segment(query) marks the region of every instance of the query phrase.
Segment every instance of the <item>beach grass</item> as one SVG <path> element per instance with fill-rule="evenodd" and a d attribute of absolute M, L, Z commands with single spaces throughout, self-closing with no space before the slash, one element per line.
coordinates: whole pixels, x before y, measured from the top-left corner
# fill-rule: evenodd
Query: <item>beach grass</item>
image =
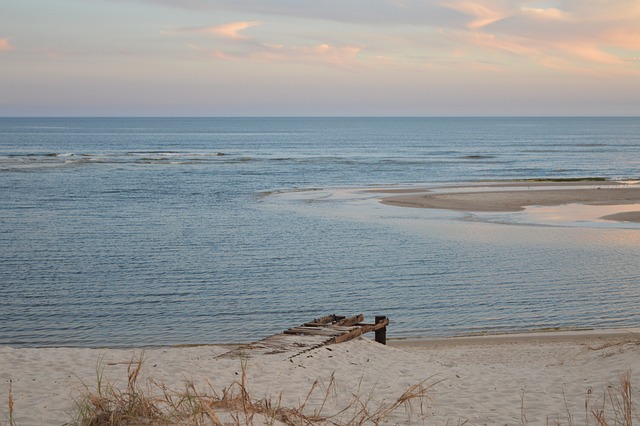
<path fill-rule="evenodd" d="M 429 384 L 425 381 L 409 387 L 399 396 L 388 403 L 374 403 L 375 389 L 365 392 L 359 386 L 345 398 L 339 391 L 335 375 L 331 375 L 328 384 L 316 379 L 302 400 L 295 406 L 284 406 L 282 394 L 275 398 L 255 398 L 251 395 L 247 378 L 247 360 L 241 361 L 241 377 L 231 385 L 218 391 L 209 383 L 207 391 L 199 391 L 193 382 L 187 380 L 182 391 L 172 390 L 150 379 L 145 387 L 140 383 L 140 373 L 144 362 L 142 357 L 131 360 L 127 370 L 127 385 L 120 391 L 104 378 L 100 367 L 95 387 L 85 386 L 86 392 L 76 404 L 76 416 L 70 425 L 87 426 L 107 426 L 141 424 L 168 425 L 178 424 L 211 425 L 322 425 L 346 426 L 350 425 L 381 424 L 394 415 L 393 422 L 412 424 L 414 420 L 423 423 L 428 416 L 425 411 L 425 405 L 433 401 L 432 389 L 438 382 Z M 545 424 L 573 426 L 579 424 L 598 426 L 622 425 L 629 426 L 640 424 L 640 418 L 634 404 L 630 371 L 619 377 L 618 383 L 609 385 L 600 397 L 596 397 L 595 392 L 588 390 L 584 403 L 584 422 L 567 408 L 565 418 L 548 417 Z M 521 425 L 529 425 L 526 415 L 526 400 L 523 392 L 521 410 Z M 334 404 L 340 400 L 346 401 L 342 406 Z"/>
<path fill-rule="evenodd" d="M 620 376 L 618 386 L 609 386 L 600 402 L 592 405 L 586 403 L 589 412 L 594 420 L 594 424 L 599 426 L 618 425 L 630 426 L 634 424 L 640 422 L 640 418 L 635 408 L 632 396 L 631 374 L 628 370 L 626 373 Z"/>
<path fill-rule="evenodd" d="M 577 421 L 575 416 L 568 407 L 568 403 L 563 391 L 563 396 L 566 409 L 565 418 L 553 417 L 547 417 L 545 425 L 566 426 L 584 425 L 589 426 L 631 426 L 640 424 L 640 419 L 633 399 L 631 379 L 631 372 L 628 371 L 618 377 L 618 384 L 609 384 L 600 397 L 597 397 L 592 389 L 588 389 L 584 404 L 584 415 L 583 420 Z M 524 391 L 521 396 L 521 422 L 522 426 L 528 426 L 529 422 L 526 415 L 526 405 Z"/>
<path fill-rule="evenodd" d="M 85 391 L 76 402 L 74 417 L 69 425 L 86 426 L 107 426 L 140 424 L 167 425 L 182 424 L 205 425 L 282 425 L 352 425 L 379 424 L 402 408 L 402 417 L 410 424 L 415 415 L 425 417 L 425 405 L 429 398 L 428 391 L 435 384 L 427 385 L 425 381 L 411 386 L 391 402 L 373 403 L 375 394 L 374 390 L 362 395 L 359 388 L 346 397 L 339 392 L 334 374 L 327 383 L 317 380 L 313 383 L 303 400 L 294 406 L 284 406 L 282 394 L 275 398 L 255 398 L 251 395 L 247 381 L 247 360 L 241 361 L 241 378 L 219 392 L 209 383 L 207 391 L 199 391 L 193 382 L 187 380 L 182 391 L 173 390 L 151 379 L 141 384 L 140 375 L 144 360 L 142 356 L 130 360 L 127 370 L 127 384 L 121 391 L 103 376 L 104 368 L 99 365 L 97 369 L 97 383 L 93 386 L 82 384 Z M 339 401 L 346 401 L 346 405 L 340 405 Z"/>
<path fill-rule="evenodd" d="M 186 379 L 179 389 L 172 389 L 151 378 L 146 378 L 142 373 L 145 362 L 144 353 L 126 360 L 126 374 L 118 385 L 105 375 L 104 359 L 98 358 L 94 383 L 81 382 L 82 393 L 76 401 L 67 426 L 165 425 L 330 425 L 430 424 L 429 417 L 437 405 L 438 382 L 431 378 L 409 387 L 401 394 L 390 398 L 377 388 L 364 387 L 362 379 L 352 388 L 342 390 L 334 373 L 324 380 L 316 379 L 306 392 L 299 393 L 299 399 L 293 404 L 290 394 L 288 401 L 282 393 L 273 397 L 254 397 L 248 378 L 249 361 L 245 358 L 239 360 L 241 367 L 239 376 L 227 387 L 214 386 L 211 382 L 215 377 L 204 378 L 200 385 Z M 587 388 L 583 401 L 577 403 L 575 397 L 568 400 L 563 393 L 565 412 L 546 417 L 546 425 L 628 426 L 640 424 L 631 371 L 627 370 L 602 388 Z M 8 415 L 0 420 L 0 426 L 17 426 L 12 382 L 10 380 L 8 398 L 3 403 L 8 405 Z M 521 425 L 540 424 L 540 417 L 531 424 L 527 417 L 527 394 L 522 390 L 520 407 L 514 406 L 513 414 L 520 408 L 520 421 Z M 606 343 L 598 346 L 589 346 L 586 350 L 598 350 L 612 346 Z M 466 418 L 459 418 L 456 424 L 466 424 Z"/>

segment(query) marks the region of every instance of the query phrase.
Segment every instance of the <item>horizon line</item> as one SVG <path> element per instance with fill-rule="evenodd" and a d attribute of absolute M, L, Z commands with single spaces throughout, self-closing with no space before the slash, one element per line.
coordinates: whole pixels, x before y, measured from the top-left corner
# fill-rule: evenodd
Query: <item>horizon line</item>
<path fill-rule="evenodd" d="M 255 118 L 266 119 L 333 119 L 380 118 L 640 118 L 640 115 L 609 115 L 587 114 L 583 115 L 579 114 L 574 115 L 570 114 L 564 115 L 537 115 L 533 114 L 529 115 L 464 115 L 459 115 L 5 115 L 0 115 L 0 119 L 25 119 L 29 118 L 38 119 L 63 119 L 67 118 L 84 119 L 174 119 L 182 118 L 201 119 L 251 119 Z"/>

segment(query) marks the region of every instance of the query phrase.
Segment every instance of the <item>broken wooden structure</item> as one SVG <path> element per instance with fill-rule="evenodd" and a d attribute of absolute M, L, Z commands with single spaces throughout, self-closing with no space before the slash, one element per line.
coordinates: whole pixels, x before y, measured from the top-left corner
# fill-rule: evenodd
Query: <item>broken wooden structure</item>
<path fill-rule="evenodd" d="M 290 359 L 301 354 L 323 346 L 345 342 L 369 332 L 375 332 L 375 341 L 382 344 L 386 344 L 386 329 L 390 320 L 384 316 L 375 316 L 375 323 L 369 324 L 363 323 L 365 317 L 361 314 L 351 317 L 335 315 L 329 315 L 288 329 L 283 332 L 253 343 L 241 346 L 221 356 L 241 356 L 248 357 L 260 355 L 285 354 Z"/>
<path fill-rule="evenodd" d="M 356 316 L 347 318 L 347 317 L 335 315 L 329 315 L 284 331 L 284 334 L 303 335 L 318 335 L 332 337 L 327 344 L 345 342 L 368 332 L 376 331 L 375 340 L 379 343 L 386 344 L 386 327 L 390 321 L 385 317 L 376 317 L 376 322 L 373 324 L 363 324 L 364 316 L 361 314 Z"/>

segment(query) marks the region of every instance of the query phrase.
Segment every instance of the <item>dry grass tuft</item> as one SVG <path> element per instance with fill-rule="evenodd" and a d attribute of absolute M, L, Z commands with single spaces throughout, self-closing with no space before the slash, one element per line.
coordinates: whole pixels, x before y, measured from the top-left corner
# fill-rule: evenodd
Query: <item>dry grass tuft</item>
<path fill-rule="evenodd" d="M 14 407 L 13 386 L 13 382 L 10 378 L 9 383 L 8 406 L 8 421 L 7 425 L 10 426 L 16 426 L 16 423 L 14 419 Z M 0 421 L 0 426 L 2 426 L 2 421 Z"/>
<path fill-rule="evenodd" d="M 609 386 L 599 404 L 592 406 L 586 404 L 594 420 L 594 425 L 600 426 L 617 425 L 631 426 L 635 421 L 640 422 L 640 418 L 635 408 L 632 396 L 631 377 L 631 373 L 627 372 L 621 375 L 617 386 Z"/>
<path fill-rule="evenodd" d="M 149 379 L 146 386 L 140 385 L 140 372 L 144 361 L 140 358 L 131 360 L 128 366 L 128 381 L 125 389 L 120 390 L 104 379 L 104 368 L 97 368 L 97 385 L 91 388 L 86 385 L 84 395 L 76 404 L 76 415 L 72 424 L 83 426 L 147 425 L 172 425 L 179 424 L 220 426 L 225 425 L 346 425 L 379 424 L 404 407 L 403 420 L 411 424 L 416 404 L 420 409 L 420 415 L 424 417 L 424 405 L 428 398 L 427 392 L 432 385 L 426 386 L 424 382 L 410 387 L 398 398 L 389 403 L 372 404 L 373 391 L 363 398 L 356 392 L 352 394 L 345 407 L 331 410 L 327 407 L 341 406 L 335 376 L 326 384 L 319 380 L 314 382 L 303 401 L 292 407 L 282 406 L 282 395 L 275 399 L 270 398 L 254 399 L 249 392 L 247 381 L 247 363 L 243 360 L 241 378 L 228 387 L 218 391 L 209 383 L 207 392 L 200 392 L 192 382 L 186 382 L 184 391 L 176 391 Z"/>
<path fill-rule="evenodd" d="M 8 409 L 9 415 L 8 424 L 9 426 L 13 426 L 16 424 L 14 420 L 14 405 L 13 390 L 13 386 L 12 388 L 13 383 L 10 379 L 9 384 Z"/>
<path fill-rule="evenodd" d="M 143 364 L 143 356 L 136 359 L 132 358 L 128 365 L 127 372 L 128 379 L 126 388 L 122 390 L 117 389 L 113 384 L 104 380 L 104 367 L 99 366 L 96 372 L 97 379 L 95 388 L 91 389 L 85 384 L 85 393 L 81 400 L 76 402 L 76 416 L 75 423 L 88 426 L 110 425 L 145 424 L 158 424 L 167 423 L 169 419 L 159 407 L 155 398 L 150 397 L 138 382 L 139 375 Z"/>
<path fill-rule="evenodd" d="M 640 424 L 640 417 L 636 410 L 633 399 L 631 383 L 631 372 L 628 371 L 619 377 L 619 383 L 616 385 L 609 385 L 601 398 L 594 399 L 593 392 L 589 388 L 584 404 L 584 426 L 631 426 Z M 566 409 L 566 418 L 564 421 L 557 418 L 547 418 L 546 424 L 559 426 L 566 425 L 571 426 L 575 425 L 574 417 L 568 407 L 568 403 L 563 392 L 563 396 Z M 521 417 L 521 422 L 523 426 L 528 424 L 524 411 L 524 392 L 522 396 Z"/>

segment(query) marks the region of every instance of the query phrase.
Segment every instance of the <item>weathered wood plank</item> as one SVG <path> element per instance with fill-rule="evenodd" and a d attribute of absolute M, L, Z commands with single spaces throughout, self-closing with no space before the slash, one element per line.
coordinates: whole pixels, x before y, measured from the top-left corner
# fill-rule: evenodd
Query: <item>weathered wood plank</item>
<path fill-rule="evenodd" d="M 385 319 L 379 322 L 374 324 L 368 323 L 361 323 L 357 324 L 358 326 L 366 328 L 368 330 L 364 332 L 366 333 L 367 332 L 376 331 L 383 328 L 387 327 L 389 324 L 389 320 L 390 319 L 386 318 Z"/>
<path fill-rule="evenodd" d="M 284 331 L 284 334 L 314 335 L 335 336 L 343 335 L 343 332 L 339 331 L 322 328 L 293 328 Z"/>
<path fill-rule="evenodd" d="M 342 332 L 348 332 L 354 329 L 357 326 L 341 326 L 332 325 L 324 327 L 325 328 Z"/>
<path fill-rule="evenodd" d="M 293 327 L 287 330 L 296 330 L 299 332 L 309 331 L 322 330 L 334 330 L 334 328 L 332 327 L 334 326 L 315 327 L 311 326 L 307 326 L 301 325 L 303 326 L 299 326 Z M 340 330 L 336 330 L 334 331 L 342 331 Z"/>
<path fill-rule="evenodd" d="M 364 333 L 363 328 L 356 328 L 351 331 L 340 335 L 334 338 L 331 343 L 342 343 L 355 338 L 363 334 Z"/>
<path fill-rule="evenodd" d="M 345 318 L 341 320 L 336 322 L 335 325 L 342 326 L 348 326 L 355 325 L 363 321 L 364 319 L 364 314 L 360 314 L 349 318 Z"/>
<path fill-rule="evenodd" d="M 345 316 L 341 316 L 333 314 L 332 315 L 328 315 L 304 324 L 304 325 L 309 326 L 320 326 L 338 321 L 339 321 L 345 318 Z"/>
<path fill-rule="evenodd" d="M 386 319 L 376 324 L 359 324 L 359 327 L 349 332 L 336 337 L 334 340 L 334 343 L 342 343 L 357 337 L 368 332 L 375 331 L 383 328 L 387 326 L 390 320 Z"/>

